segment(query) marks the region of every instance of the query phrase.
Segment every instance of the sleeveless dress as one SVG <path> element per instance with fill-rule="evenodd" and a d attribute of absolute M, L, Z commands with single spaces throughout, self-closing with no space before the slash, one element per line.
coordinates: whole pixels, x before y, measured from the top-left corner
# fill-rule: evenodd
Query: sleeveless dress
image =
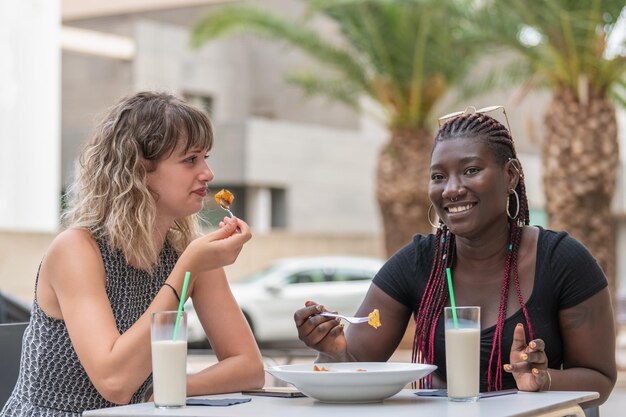
<path fill-rule="evenodd" d="M 0 413 L 0 417 L 24 417 L 28 416 L 49 417 L 80 417 L 83 411 L 93 409 L 116 406 L 100 395 L 90 380 L 79 360 L 70 340 L 64 321 L 49 317 L 40 309 L 35 295 L 30 322 L 24 333 L 19 377 L 11 396 Z M 119 332 L 123 333 L 132 326 L 147 309 L 169 275 L 178 258 L 176 251 L 166 242 L 156 264 L 152 275 L 128 264 L 120 251 L 112 251 L 104 240 L 97 240 L 104 264 L 106 276 L 106 292 L 110 302 Z M 130 403 L 143 402 L 152 381 L 151 374 L 133 396 Z"/>

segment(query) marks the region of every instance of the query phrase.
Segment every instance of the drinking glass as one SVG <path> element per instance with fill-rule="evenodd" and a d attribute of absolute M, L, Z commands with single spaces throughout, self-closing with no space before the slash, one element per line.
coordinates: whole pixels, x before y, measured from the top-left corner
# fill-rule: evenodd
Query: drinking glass
<path fill-rule="evenodd" d="M 448 398 L 452 401 L 477 401 L 479 393 L 480 369 L 480 307 L 476 306 L 468 307 L 448 307 L 444 308 L 445 332 L 446 372 Z"/>
<path fill-rule="evenodd" d="M 154 401 L 156 407 L 163 408 L 175 408 L 184 407 L 186 402 L 186 373 L 187 351 L 187 312 L 182 312 L 179 320 L 178 329 L 174 338 L 176 320 L 178 311 L 160 311 L 151 314 L 151 338 L 152 360 Z"/>

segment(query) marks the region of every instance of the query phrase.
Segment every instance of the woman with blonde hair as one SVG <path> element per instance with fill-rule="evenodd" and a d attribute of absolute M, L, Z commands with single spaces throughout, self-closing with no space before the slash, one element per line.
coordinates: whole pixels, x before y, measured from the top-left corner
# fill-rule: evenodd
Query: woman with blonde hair
<path fill-rule="evenodd" d="M 264 382 L 263 364 L 251 332 L 230 291 L 222 266 L 234 263 L 243 245 L 252 237 L 248 225 L 237 218 L 224 218 L 218 230 L 203 236 L 199 234 L 197 214 L 201 209 L 213 173 L 204 160 L 213 143 L 212 126 L 205 114 L 176 97 L 165 93 L 141 92 L 124 99 L 109 111 L 80 155 L 76 179 L 69 192 L 69 207 L 63 218 L 68 228 L 55 238 L 43 260 L 37 277 L 31 321 L 25 333 L 19 380 L 0 416 L 79 416 L 86 410 L 143 401 L 151 383 L 150 314 L 157 310 L 176 310 L 185 272 L 191 272 L 188 292 L 220 362 L 186 378 L 188 396 L 237 391 L 261 387 Z"/>

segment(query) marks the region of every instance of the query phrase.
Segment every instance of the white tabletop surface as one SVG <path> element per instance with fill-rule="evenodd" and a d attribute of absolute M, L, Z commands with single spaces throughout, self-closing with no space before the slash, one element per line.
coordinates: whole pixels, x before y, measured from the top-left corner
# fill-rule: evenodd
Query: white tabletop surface
<path fill-rule="evenodd" d="M 562 408 L 572 407 L 581 402 L 599 398 L 596 392 L 570 392 L 560 391 L 533 393 L 520 391 L 516 394 L 482 399 L 474 403 L 465 403 L 449 402 L 447 398 L 435 397 L 418 397 L 413 390 L 405 390 L 381 403 L 359 404 L 332 404 L 322 403 L 307 397 L 303 398 L 282 398 L 242 395 L 238 393 L 210 396 L 206 398 L 252 398 L 251 402 L 224 407 L 218 406 L 190 406 L 179 409 L 157 409 L 152 402 L 84 412 L 82 416 L 112 416 L 121 417 L 132 416 L 136 417 L 153 416 L 221 416 L 244 417 L 252 416 L 259 417 L 271 416 L 318 417 L 322 416 L 335 417 L 349 416 L 368 417 L 390 416 L 397 417 L 409 416 L 446 417 L 458 416 L 469 417 L 517 417 L 536 416 Z"/>

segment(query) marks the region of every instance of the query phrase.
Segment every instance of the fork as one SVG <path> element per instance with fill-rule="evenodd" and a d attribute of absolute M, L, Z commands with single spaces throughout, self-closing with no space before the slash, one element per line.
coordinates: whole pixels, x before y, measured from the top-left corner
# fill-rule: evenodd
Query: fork
<path fill-rule="evenodd" d="M 363 323 L 367 323 L 369 321 L 369 317 L 350 317 L 334 313 L 328 312 L 323 312 L 319 314 L 319 315 L 327 317 L 340 318 L 345 320 L 353 324 Z"/>
<path fill-rule="evenodd" d="M 231 218 L 235 216 L 233 214 L 232 212 L 227 206 L 223 205 L 220 204 L 220 207 L 227 212 L 227 213 Z"/>

